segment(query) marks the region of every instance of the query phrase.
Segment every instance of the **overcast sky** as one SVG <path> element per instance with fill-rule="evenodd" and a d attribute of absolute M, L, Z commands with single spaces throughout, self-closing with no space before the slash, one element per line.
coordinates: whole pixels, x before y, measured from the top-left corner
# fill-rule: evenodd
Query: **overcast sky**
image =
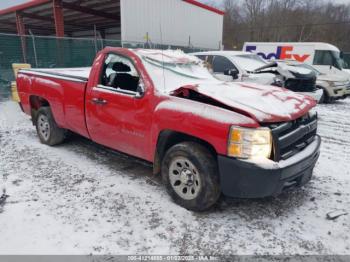
<path fill-rule="evenodd" d="M 14 0 L 8 1 L 10 0 L 0 0 L 0 9 L 3 9 L 12 6 L 20 4 L 31 1 L 29 0 Z M 224 1 L 222 0 L 199 0 L 199 1 L 207 3 L 211 1 L 212 2 L 221 3 Z M 344 3 L 350 3 L 350 0 L 334 0 L 331 2 Z"/>

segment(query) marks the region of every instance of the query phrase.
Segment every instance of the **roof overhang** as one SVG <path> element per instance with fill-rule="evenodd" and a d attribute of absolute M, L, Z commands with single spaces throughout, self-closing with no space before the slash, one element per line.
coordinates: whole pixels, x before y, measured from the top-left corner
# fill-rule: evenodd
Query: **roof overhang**
<path fill-rule="evenodd" d="M 92 31 L 96 28 L 99 31 L 112 28 L 120 28 L 120 0 L 105 0 L 102 6 L 100 0 L 77 1 L 71 0 L 62 0 L 63 15 L 64 21 L 64 30 L 68 35 L 72 32 L 85 31 Z M 33 0 L 26 3 L 0 10 L 0 32 L 16 33 L 16 14 L 19 14 L 22 18 L 27 31 L 30 29 L 35 34 L 41 34 L 48 35 L 55 34 L 55 23 L 53 11 L 53 0 Z"/>
<path fill-rule="evenodd" d="M 223 11 L 208 5 L 207 5 L 195 0 L 182 0 L 185 2 L 196 6 L 207 10 L 215 13 L 221 15 L 225 15 L 225 12 Z"/>

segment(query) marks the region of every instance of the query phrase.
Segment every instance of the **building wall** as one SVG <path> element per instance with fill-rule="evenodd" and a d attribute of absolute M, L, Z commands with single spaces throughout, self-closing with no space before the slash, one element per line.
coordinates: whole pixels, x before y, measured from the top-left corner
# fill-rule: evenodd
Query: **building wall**
<path fill-rule="evenodd" d="M 187 46 L 190 42 L 193 46 L 206 48 L 219 49 L 222 40 L 223 28 L 223 15 L 218 14 L 191 4 L 185 2 L 181 0 L 149 0 L 145 1 L 135 0 L 121 0 L 121 9 L 122 41 L 129 41 L 146 42 L 147 36 L 147 32 L 149 38 L 152 43 Z"/>

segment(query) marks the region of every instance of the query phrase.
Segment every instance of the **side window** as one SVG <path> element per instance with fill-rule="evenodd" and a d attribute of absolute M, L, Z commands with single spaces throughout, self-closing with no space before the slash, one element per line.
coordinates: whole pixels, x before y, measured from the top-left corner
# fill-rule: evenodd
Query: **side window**
<path fill-rule="evenodd" d="M 213 71 L 216 73 L 224 73 L 225 70 L 235 69 L 235 67 L 231 61 L 225 57 L 221 56 L 215 56 L 212 63 L 213 67 Z"/>
<path fill-rule="evenodd" d="M 330 51 L 328 51 L 316 50 L 315 54 L 314 63 L 312 64 L 317 65 L 329 65 L 329 66 L 334 64 L 333 55 Z"/>
<path fill-rule="evenodd" d="M 127 58 L 119 55 L 113 54 L 109 54 L 104 62 L 104 66 L 102 71 L 100 84 L 104 86 L 115 88 L 117 90 L 125 90 L 129 91 L 136 92 L 138 87 L 140 78 L 138 73 L 135 67 L 131 61 Z"/>
<path fill-rule="evenodd" d="M 209 55 L 206 57 L 206 61 L 212 65 L 213 65 L 213 61 L 214 57 L 213 55 Z"/>
<path fill-rule="evenodd" d="M 196 55 L 197 57 L 203 61 L 206 61 L 206 57 L 208 56 L 205 55 Z"/>

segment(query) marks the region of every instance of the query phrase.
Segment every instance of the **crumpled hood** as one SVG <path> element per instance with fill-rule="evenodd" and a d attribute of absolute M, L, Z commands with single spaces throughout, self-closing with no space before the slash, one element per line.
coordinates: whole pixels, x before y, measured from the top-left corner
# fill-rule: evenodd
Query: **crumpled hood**
<path fill-rule="evenodd" d="M 184 86 L 173 91 L 171 95 L 179 96 L 181 94 L 185 96 L 191 90 L 199 94 L 212 99 L 228 107 L 232 108 L 233 111 L 247 115 L 260 123 L 273 123 L 294 120 L 304 115 L 317 104 L 313 98 L 292 92 L 282 88 L 251 83 L 208 82 L 195 85 Z"/>

